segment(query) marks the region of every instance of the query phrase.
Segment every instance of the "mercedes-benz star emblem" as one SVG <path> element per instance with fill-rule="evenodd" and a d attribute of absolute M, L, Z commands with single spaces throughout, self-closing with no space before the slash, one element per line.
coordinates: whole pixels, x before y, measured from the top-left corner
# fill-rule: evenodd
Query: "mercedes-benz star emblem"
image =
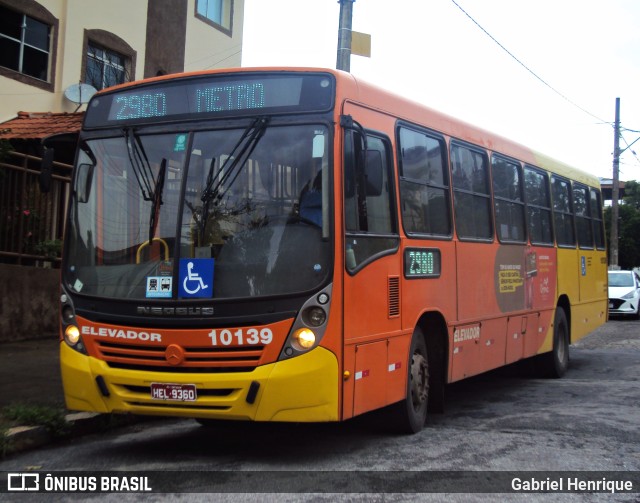
<path fill-rule="evenodd" d="M 185 353 L 184 349 L 180 346 L 175 344 L 170 344 L 167 348 L 165 352 L 165 356 L 166 360 L 169 364 L 174 366 L 179 365 L 184 362 L 185 358 Z"/>

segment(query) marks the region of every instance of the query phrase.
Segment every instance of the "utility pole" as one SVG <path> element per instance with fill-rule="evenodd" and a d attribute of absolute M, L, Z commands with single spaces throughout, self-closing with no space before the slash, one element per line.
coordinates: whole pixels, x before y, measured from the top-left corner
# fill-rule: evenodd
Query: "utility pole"
<path fill-rule="evenodd" d="M 339 0 L 340 6 L 340 15 L 338 41 L 337 58 L 336 69 L 350 72 L 351 45 L 352 29 L 352 18 L 353 4 L 356 0 Z"/>
<path fill-rule="evenodd" d="M 610 244 L 610 255 L 609 264 L 611 269 L 618 269 L 618 221 L 619 209 L 618 205 L 619 195 L 619 166 L 620 148 L 619 144 L 620 132 L 620 98 L 616 98 L 614 133 L 613 171 L 612 186 L 612 204 L 611 221 Z"/>

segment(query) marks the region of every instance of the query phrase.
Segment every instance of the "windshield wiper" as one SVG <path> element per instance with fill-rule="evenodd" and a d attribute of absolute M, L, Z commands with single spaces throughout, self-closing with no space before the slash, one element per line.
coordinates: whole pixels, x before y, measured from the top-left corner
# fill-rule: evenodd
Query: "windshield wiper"
<path fill-rule="evenodd" d="M 265 131 L 269 121 L 268 117 L 258 117 L 247 127 L 231 151 L 224 163 L 220 169 L 222 176 L 214 182 L 213 178 L 214 160 L 211 164 L 207 179 L 207 184 L 200 199 L 204 202 L 215 199 L 221 200 L 226 190 L 220 194 L 220 188 L 234 175 L 227 187 L 227 189 L 233 184 L 239 173 L 238 167 L 242 166 L 251 154 Z"/>
<path fill-rule="evenodd" d="M 141 191 L 144 200 L 152 202 L 150 219 L 149 224 L 149 245 L 152 242 L 157 225 L 160 207 L 163 203 L 162 198 L 167 162 L 166 158 L 162 159 L 157 178 L 155 177 L 141 140 L 135 133 L 132 128 L 125 128 L 123 131 L 131 166 Z"/>
<path fill-rule="evenodd" d="M 160 207 L 163 203 L 162 196 L 164 184 L 167 162 L 166 158 L 162 158 L 160 167 L 157 179 L 156 180 L 153 193 L 153 197 L 149 227 L 149 244 L 150 246 L 154 237 L 159 215 Z"/>
<path fill-rule="evenodd" d="M 142 193 L 144 200 L 151 201 L 154 199 L 154 188 L 157 182 L 154 179 L 152 170 L 144 148 L 139 138 L 135 133 L 132 128 L 125 128 L 124 131 L 125 140 L 130 161 L 133 171 Z"/>
<path fill-rule="evenodd" d="M 207 177 L 207 182 L 202 194 L 201 198 L 203 205 L 201 232 L 201 242 L 204 242 L 204 232 L 209 214 L 209 209 L 212 202 L 216 205 L 221 201 L 225 194 L 234 183 L 241 171 L 241 167 L 245 164 L 257 145 L 264 133 L 269 122 L 269 117 L 258 117 L 245 129 L 241 136 L 232 149 L 227 158 L 219 170 L 222 176 L 214 180 L 215 158 L 212 159 Z"/>

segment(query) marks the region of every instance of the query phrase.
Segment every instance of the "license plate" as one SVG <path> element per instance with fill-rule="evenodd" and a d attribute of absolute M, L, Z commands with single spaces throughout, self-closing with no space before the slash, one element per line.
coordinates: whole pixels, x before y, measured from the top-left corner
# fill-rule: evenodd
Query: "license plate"
<path fill-rule="evenodd" d="M 192 384 L 155 383 L 151 383 L 150 391 L 152 399 L 157 400 L 189 401 L 196 401 L 197 397 L 196 385 Z"/>

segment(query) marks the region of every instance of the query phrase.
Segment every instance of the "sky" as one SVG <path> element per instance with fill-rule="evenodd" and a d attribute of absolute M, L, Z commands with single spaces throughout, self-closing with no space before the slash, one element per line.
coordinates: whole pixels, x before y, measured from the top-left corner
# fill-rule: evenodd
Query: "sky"
<path fill-rule="evenodd" d="M 352 30 L 372 35 L 371 57 L 351 56 L 351 74 L 435 109 L 518 142 L 540 152 L 600 177 L 612 178 L 615 106 L 616 97 L 621 99 L 622 148 L 640 138 L 640 0 L 445 0 L 356 0 L 353 6 Z M 335 68 L 340 7 L 337 0 L 245 0 L 245 13 L 242 66 L 307 66 Z M 640 140 L 621 155 L 620 180 L 640 180 Z M 499 46 L 507 49 L 520 63 Z M 476 21 L 471 20 L 456 3 Z"/>

